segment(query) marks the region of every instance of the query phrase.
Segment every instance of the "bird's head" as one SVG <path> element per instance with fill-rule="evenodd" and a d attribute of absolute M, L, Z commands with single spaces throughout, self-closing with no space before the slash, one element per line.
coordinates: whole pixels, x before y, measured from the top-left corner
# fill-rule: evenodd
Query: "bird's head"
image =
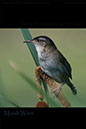
<path fill-rule="evenodd" d="M 56 47 L 54 43 L 49 37 L 45 36 L 39 36 L 34 38 L 31 40 L 27 40 L 23 42 L 26 43 L 30 43 L 34 44 L 34 45 L 36 48 L 37 52 L 40 53 L 44 51 L 45 51 L 45 48 L 47 52 L 51 51 L 52 47 L 54 49 L 56 49 Z M 41 54 L 39 54 L 39 55 L 40 55 Z"/>
<path fill-rule="evenodd" d="M 34 38 L 31 40 L 27 40 L 23 42 L 26 43 L 33 43 L 35 46 L 36 47 L 40 46 L 41 48 L 41 46 L 44 47 L 48 45 L 54 45 L 53 41 L 48 37 L 46 36 L 39 36 Z"/>

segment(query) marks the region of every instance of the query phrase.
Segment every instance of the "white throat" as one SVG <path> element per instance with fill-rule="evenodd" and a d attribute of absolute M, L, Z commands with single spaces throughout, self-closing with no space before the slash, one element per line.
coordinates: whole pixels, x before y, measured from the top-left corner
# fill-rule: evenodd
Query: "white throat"
<path fill-rule="evenodd" d="M 39 58 L 41 58 L 41 54 L 42 50 L 41 46 L 37 45 L 36 44 L 36 49 L 38 53 Z"/>

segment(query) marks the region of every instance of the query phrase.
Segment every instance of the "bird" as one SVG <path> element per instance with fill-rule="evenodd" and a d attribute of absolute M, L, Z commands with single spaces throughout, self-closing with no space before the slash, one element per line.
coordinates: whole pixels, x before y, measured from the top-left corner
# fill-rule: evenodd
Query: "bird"
<path fill-rule="evenodd" d="M 72 69 L 69 63 L 65 57 L 63 55 L 58 49 L 52 39 L 47 36 L 38 36 L 36 37 L 31 40 L 25 40 L 24 43 L 31 43 L 35 46 L 36 50 L 37 50 L 39 63 L 41 68 L 44 73 L 45 73 L 53 79 L 58 83 L 62 84 L 61 85 L 53 90 L 53 91 L 56 95 L 56 96 L 58 95 L 60 90 L 64 84 L 67 84 L 70 88 L 73 94 L 75 95 L 77 94 L 77 90 L 75 86 L 74 86 L 70 80 L 71 78 L 72 80 L 72 73 L 71 75 Z"/>

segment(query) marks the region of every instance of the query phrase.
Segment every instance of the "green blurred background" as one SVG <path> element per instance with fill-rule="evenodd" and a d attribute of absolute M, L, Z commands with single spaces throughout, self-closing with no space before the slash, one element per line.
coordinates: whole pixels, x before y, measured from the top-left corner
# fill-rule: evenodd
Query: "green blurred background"
<path fill-rule="evenodd" d="M 36 83 L 35 74 L 35 69 L 36 67 L 33 59 L 30 53 L 26 44 L 23 44 L 24 39 L 21 33 L 20 29 L 0 29 L 0 106 L 2 107 L 6 106 L 4 107 L 14 106 L 10 102 L 6 100 L 6 98 L 12 102 L 20 106 L 21 107 L 35 107 L 37 102 L 39 101 L 39 100 L 36 93 L 25 81 L 14 71 L 13 71 L 9 65 L 9 61 L 13 61 L 21 70 L 25 72 L 27 76 L 31 77 L 34 82 Z M 72 69 L 72 73 L 73 79 L 72 81 L 73 83 L 76 87 L 78 91 L 78 93 L 75 97 L 72 93 L 68 86 L 64 85 L 63 90 L 64 93 L 68 99 L 71 103 L 71 106 L 74 107 L 78 106 L 79 107 L 85 107 L 86 105 L 86 85 L 85 87 L 86 73 L 86 29 L 29 29 L 30 32 L 32 36 L 32 38 L 41 35 L 45 35 L 50 37 L 55 43 L 57 47 L 63 54 L 67 59 L 71 65 Z M 58 103 L 59 103 L 57 99 L 55 97 L 54 100 Z M 52 94 L 51 97 L 53 96 Z M 5 95 L 5 99 L 4 97 Z"/>

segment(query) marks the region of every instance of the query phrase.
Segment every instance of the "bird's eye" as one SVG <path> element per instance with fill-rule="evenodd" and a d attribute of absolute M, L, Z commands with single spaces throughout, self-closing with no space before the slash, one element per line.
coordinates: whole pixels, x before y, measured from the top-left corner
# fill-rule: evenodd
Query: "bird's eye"
<path fill-rule="evenodd" d="M 38 42 L 41 40 L 37 39 Z"/>

